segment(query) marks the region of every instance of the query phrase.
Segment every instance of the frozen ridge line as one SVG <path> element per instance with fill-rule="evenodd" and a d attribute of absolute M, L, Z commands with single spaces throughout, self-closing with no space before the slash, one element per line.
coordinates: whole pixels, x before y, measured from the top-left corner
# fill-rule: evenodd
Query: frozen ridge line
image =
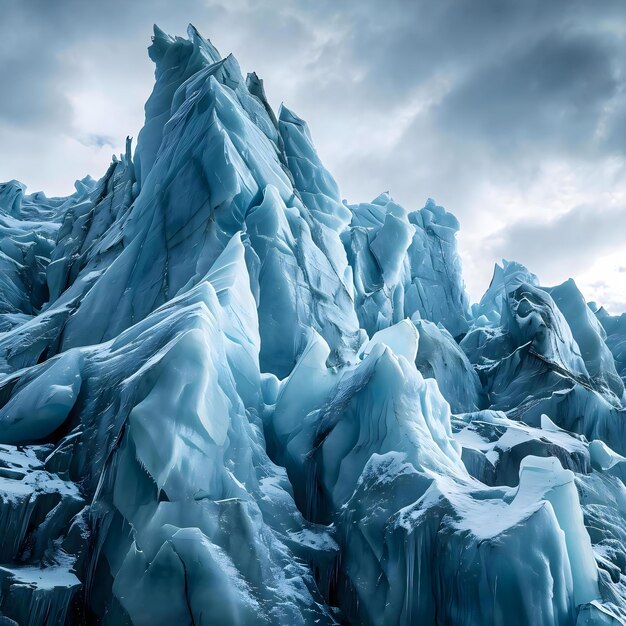
<path fill-rule="evenodd" d="M 0 624 L 213 625 L 301 624 L 574 626 L 626 624 L 626 316 L 614 317 L 583 298 L 572 280 L 548 289 L 520 264 L 503 261 L 480 303 L 469 306 L 456 247 L 457 219 L 430 200 L 419 210 L 405 210 L 386 193 L 367 203 L 347 204 L 316 153 L 307 124 L 285 106 L 273 113 L 256 73 L 244 78 L 233 55 L 224 57 L 191 26 L 187 38 L 171 37 L 156 28 L 149 54 L 156 66 L 155 82 L 134 154 L 130 143 L 98 182 L 87 176 L 66 199 L 30 194 L 16 181 L 0 184 Z"/>

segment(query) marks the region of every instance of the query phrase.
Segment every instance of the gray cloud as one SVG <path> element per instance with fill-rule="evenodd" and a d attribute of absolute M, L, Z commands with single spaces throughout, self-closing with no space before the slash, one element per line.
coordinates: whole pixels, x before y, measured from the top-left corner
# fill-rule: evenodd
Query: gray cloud
<path fill-rule="evenodd" d="M 485 146 L 499 154 L 509 151 L 522 151 L 534 154 L 541 150 L 562 151 L 568 153 L 586 151 L 595 144 L 606 104 L 614 98 L 619 87 L 616 49 L 606 39 L 586 34 L 555 31 L 548 33 L 540 39 L 474 71 L 464 78 L 444 99 L 436 114 L 437 122 L 444 132 L 469 136 L 487 142 Z"/>
<path fill-rule="evenodd" d="M 113 151 L 116 148 L 118 141 L 117 139 L 109 136 L 96 134 L 85 134 L 77 137 L 78 141 L 85 146 L 94 146 L 98 148 L 110 147 Z"/>
<path fill-rule="evenodd" d="M 587 205 L 576 207 L 565 214 L 552 219 L 536 220 L 521 220 L 511 224 L 491 237 L 488 243 L 488 252 L 497 258 L 515 259 L 527 265 L 530 269 L 538 271 L 548 280 L 563 274 L 562 269 L 566 268 L 570 275 L 574 276 L 581 271 L 587 269 L 600 253 L 610 253 L 624 246 L 624 230 L 623 226 L 626 222 L 626 205 L 610 207 Z"/>
<path fill-rule="evenodd" d="M 43 55 L 40 47 L 31 45 L 31 40 L 25 34 L 31 32 L 37 38 L 42 34 L 37 24 L 33 25 L 33 33 L 30 29 L 29 19 L 19 10 L 10 10 L 3 14 L 0 29 L 0 83 L 2 87 L 2 95 L 0 99 L 0 123 L 13 126 L 24 126 L 29 128 L 43 126 L 55 128 L 71 121 L 71 108 L 63 90 L 66 74 L 71 71 L 59 58 L 57 43 L 50 39 L 50 51 Z"/>

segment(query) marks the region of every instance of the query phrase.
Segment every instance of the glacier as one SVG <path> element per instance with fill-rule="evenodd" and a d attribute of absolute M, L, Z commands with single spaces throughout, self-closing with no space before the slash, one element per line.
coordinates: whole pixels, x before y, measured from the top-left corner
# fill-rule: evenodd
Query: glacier
<path fill-rule="evenodd" d="M 306 122 L 284 106 L 275 114 L 257 74 L 243 75 L 234 56 L 225 57 L 191 25 L 186 37 L 172 37 L 156 27 L 148 55 L 155 64 L 155 83 L 134 150 L 130 138 L 101 179 L 82 178 L 68 198 L 29 194 L 18 180 L 0 186 L 0 624 L 217 625 L 298 624 L 576 626 L 626 625 L 626 315 L 612 316 L 597 303 L 587 303 L 572 279 L 549 288 L 518 262 L 502 261 L 480 303 L 469 304 L 457 247 L 458 219 L 430 199 L 419 210 L 406 210 L 386 192 L 369 202 L 347 203 L 317 154 Z"/>

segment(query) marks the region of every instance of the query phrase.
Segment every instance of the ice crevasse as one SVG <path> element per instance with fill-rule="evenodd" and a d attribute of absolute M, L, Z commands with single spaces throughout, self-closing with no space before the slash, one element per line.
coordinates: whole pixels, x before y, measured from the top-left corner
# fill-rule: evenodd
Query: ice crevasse
<path fill-rule="evenodd" d="M 62 199 L 30 193 L 17 180 L 0 184 L 0 621 L 4 624 L 255 624 L 613 625 L 626 623 L 626 350 L 626 322 L 583 298 L 573 281 L 548 287 L 519 263 L 503 261 L 480 302 L 469 306 L 456 247 L 457 218 L 429 199 L 420 210 L 406 210 L 386 192 L 369 202 L 347 203 L 317 154 L 307 124 L 285 106 L 274 114 L 257 74 L 243 76 L 234 56 L 224 57 L 191 26 L 186 38 L 168 36 L 156 27 L 149 53 L 156 66 L 155 84 L 134 153 L 130 139 L 102 178 L 77 180 L 75 193 Z"/>

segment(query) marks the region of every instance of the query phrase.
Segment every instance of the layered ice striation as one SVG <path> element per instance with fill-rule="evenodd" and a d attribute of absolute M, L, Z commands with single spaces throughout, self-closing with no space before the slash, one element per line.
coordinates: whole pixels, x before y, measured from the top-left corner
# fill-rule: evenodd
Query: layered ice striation
<path fill-rule="evenodd" d="M 0 616 L 1 624 L 139 624 L 292 625 L 301 624 L 602 625 L 626 623 L 626 321 L 585 300 L 572 280 L 550 288 L 518 263 L 503 261 L 481 301 L 469 307 L 456 246 L 457 219 L 430 199 L 419 210 L 406 210 L 385 192 L 370 202 L 348 204 L 317 154 L 307 124 L 285 106 L 274 114 L 257 74 L 243 76 L 234 56 L 224 57 L 191 26 L 187 38 L 171 37 L 156 27 L 149 53 L 156 66 L 156 81 L 134 152 L 130 141 L 101 179 L 83 178 L 68 198 L 48 198 L 12 181 L 0 185 Z"/>

